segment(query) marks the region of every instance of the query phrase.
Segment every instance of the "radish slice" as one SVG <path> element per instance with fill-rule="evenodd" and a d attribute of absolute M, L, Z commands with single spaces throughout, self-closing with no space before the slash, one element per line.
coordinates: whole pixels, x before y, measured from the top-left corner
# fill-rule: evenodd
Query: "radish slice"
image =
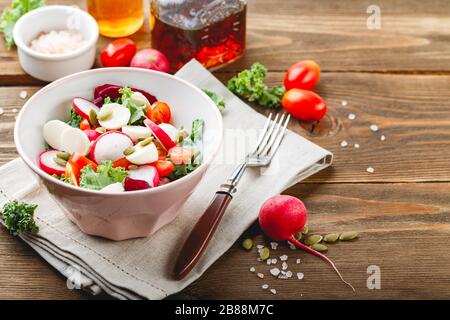
<path fill-rule="evenodd" d="M 85 129 L 87 130 L 83 130 L 83 131 L 86 135 L 90 141 L 95 141 L 101 134 L 95 130 L 89 129 Z"/>
<path fill-rule="evenodd" d="M 99 191 L 102 192 L 124 192 L 125 190 L 123 184 L 119 182 L 108 185 Z"/>
<path fill-rule="evenodd" d="M 108 130 L 114 130 L 119 129 L 127 125 L 130 119 L 131 113 L 129 109 L 117 103 L 109 103 L 111 104 L 106 104 L 102 107 L 100 112 L 98 114 L 99 119 L 98 119 L 101 126 Z M 101 116 L 107 113 L 112 113 L 107 119 L 100 120 Z"/>
<path fill-rule="evenodd" d="M 141 146 L 141 142 L 134 147 L 135 151 L 131 154 L 127 156 L 126 157 L 127 160 L 134 164 L 139 165 L 143 165 L 152 163 L 158 160 L 158 151 L 155 144 L 151 143 L 145 146 Z"/>
<path fill-rule="evenodd" d="M 131 138 L 125 134 L 119 131 L 108 131 L 100 136 L 94 141 L 91 149 L 90 158 L 95 162 L 99 164 L 105 160 L 117 161 L 116 160 L 123 158 L 123 151 L 133 146 L 133 142 Z"/>
<path fill-rule="evenodd" d="M 148 127 L 140 126 L 124 126 L 121 131 L 131 137 L 134 141 L 147 138 L 151 136 L 151 131 Z"/>
<path fill-rule="evenodd" d="M 67 124 L 66 123 L 59 120 L 51 120 L 46 123 L 43 128 L 43 136 L 45 141 L 53 148 L 58 150 L 62 150 L 61 143 L 61 138 L 63 133 L 67 130 L 72 129 L 72 127 Z"/>
<path fill-rule="evenodd" d="M 74 109 L 81 117 L 85 119 L 90 120 L 89 114 L 91 110 L 94 110 L 97 115 L 100 111 L 100 108 L 99 108 L 92 102 L 86 99 L 78 97 L 77 97 L 73 99 L 72 104 L 72 105 Z"/>
<path fill-rule="evenodd" d="M 141 190 L 150 189 L 151 187 L 149 183 L 143 180 L 137 180 L 127 177 L 126 177 L 124 181 L 124 187 L 125 191 L 136 191 Z"/>
<path fill-rule="evenodd" d="M 51 175 L 55 174 L 59 176 L 65 173 L 65 167 L 58 164 L 55 161 L 56 156 L 59 151 L 55 150 L 48 150 L 50 151 L 45 151 L 40 154 L 38 159 L 38 163 L 41 169 L 47 173 Z"/>
<path fill-rule="evenodd" d="M 149 128 L 150 128 L 156 138 L 166 150 L 168 150 L 176 145 L 175 143 L 167 133 L 160 127 L 150 120 L 146 119 L 145 121 L 144 119 L 144 124 Z"/>
<path fill-rule="evenodd" d="M 151 106 L 149 100 L 140 92 L 134 92 L 131 96 L 131 101 L 135 103 L 140 106 L 145 106 L 149 107 Z"/>
<path fill-rule="evenodd" d="M 177 128 L 176 128 L 172 125 L 168 123 L 162 123 L 158 125 L 171 139 L 174 142 L 176 142 L 178 138 L 178 134 L 179 132 Z"/>
<path fill-rule="evenodd" d="M 139 180 L 144 181 L 148 183 L 150 187 L 157 187 L 159 184 L 159 175 L 155 167 L 150 165 L 146 165 L 142 166 L 138 167 L 140 168 L 134 170 L 130 170 L 127 178 L 134 180 Z"/>
<path fill-rule="evenodd" d="M 86 135 L 82 130 L 75 128 L 71 128 L 66 130 L 65 130 L 61 136 L 61 150 L 72 153 L 76 152 L 84 156 L 88 154 L 91 146 L 90 141 Z"/>

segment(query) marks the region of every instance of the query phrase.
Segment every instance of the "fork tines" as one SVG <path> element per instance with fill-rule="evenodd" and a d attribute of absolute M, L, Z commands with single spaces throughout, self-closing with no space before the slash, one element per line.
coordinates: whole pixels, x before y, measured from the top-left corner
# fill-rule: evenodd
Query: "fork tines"
<path fill-rule="evenodd" d="M 269 157 L 268 161 L 272 158 L 278 149 L 284 136 L 286 129 L 290 119 L 290 114 L 283 113 L 280 118 L 280 114 L 276 114 L 275 118 L 272 120 L 273 113 L 271 113 L 268 118 L 266 122 L 262 132 L 258 140 L 255 150 L 251 153 L 250 157 L 265 158 Z"/>

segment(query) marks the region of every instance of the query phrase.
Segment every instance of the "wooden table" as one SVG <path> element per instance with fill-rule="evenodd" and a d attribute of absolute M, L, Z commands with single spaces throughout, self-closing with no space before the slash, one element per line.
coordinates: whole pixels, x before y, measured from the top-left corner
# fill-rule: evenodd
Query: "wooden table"
<path fill-rule="evenodd" d="M 281 83 L 286 66 L 303 59 L 314 59 L 322 66 L 322 78 L 316 91 L 326 99 L 330 110 L 326 119 L 311 133 L 308 125 L 296 123 L 290 128 L 333 152 L 336 158 L 332 167 L 289 189 L 285 193 L 302 198 L 309 210 L 309 224 L 313 232 L 322 233 L 352 229 L 361 232 L 360 240 L 330 246 L 328 256 L 333 259 L 344 275 L 357 289 L 356 295 L 342 284 L 327 265 L 313 256 L 281 246 L 275 254 L 289 254 L 291 262 L 298 257 L 303 261 L 291 269 L 305 273 L 304 280 L 275 280 L 267 276 L 264 281 L 248 271 L 252 265 L 267 271 L 270 266 L 260 266 L 256 261 L 256 251 L 244 252 L 237 243 L 198 280 L 175 297 L 179 298 L 322 299 L 371 299 L 450 298 L 450 29 L 449 4 L 447 0 L 422 1 L 380 0 L 376 2 L 381 10 L 381 30 L 367 29 L 367 8 L 374 2 L 369 0 L 341 1 L 328 0 L 314 1 L 252 0 L 248 12 L 248 51 L 243 59 L 215 73 L 220 79 L 227 80 L 238 71 L 259 60 L 270 69 L 268 81 L 272 84 Z M 0 233 L 0 298 L 41 299 L 86 299 L 88 295 L 80 291 L 67 290 L 64 279 L 25 244 L 8 234 L 2 229 Z M 0 43 L 0 105 L 6 112 L 0 116 L 0 165 L 18 156 L 13 142 L 14 109 L 20 109 L 24 102 L 18 95 L 24 89 L 31 95 L 44 84 L 23 73 L 18 63 L 15 50 L 8 51 Z M 366 285 L 368 265 L 378 265 L 381 270 L 381 290 L 369 290 Z M 142 48 L 151 44 L 147 27 L 133 37 Z M 261 289 L 261 283 L 268 283 L 279 291 L 276 297 Z M 244 236 L 261 233 L 256 225 Z M 376 123 L 380 130 L 374 133 L 368 127 Z M 356 120 L 348 120 L 348 113 L 356 114 Z M 339 145 L 344 139 L 350 144 L 344 148 Z M 10 1 L 1 0 L 0 7 L 4 8 Z M 108 40 L 102 39 L 99 44 L 99 50 Z M 259 235 L 254 239 L 262 244 L 263 237 Z M 374 173 L 367 173 L 367 167 L 374 167 Z M 85 1 L 47 1 L 71 3 Z"/>

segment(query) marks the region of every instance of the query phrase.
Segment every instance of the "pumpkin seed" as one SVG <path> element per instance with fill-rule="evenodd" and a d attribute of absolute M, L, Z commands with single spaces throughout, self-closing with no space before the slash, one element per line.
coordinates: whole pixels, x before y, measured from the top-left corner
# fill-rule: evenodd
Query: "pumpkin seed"
<path fill-rule="evenodd" d="M 270 256 L 270 252 L 269 248 L 265 247 L 263 248 L 259 251 L 259 253 L 260 257 L 263 261 L 268 259 Z"/>
<path fill-rule="evenodd" d="M 100 121 L 106 121 L 110 119 L 113 115 L 113 111 L 112 110 L 108 110 L 106 111 L 102 111 L 97 115 L 97 119 Z"/>
<path fill-rule="evenodd" d="M 299 232 L 295 235 L 295 239 L 299 241 L 302 239 L 302 232 L 301 231 Z"/>
<path fill-rule="evenodd" d="M 324 238 L 320 235 L 312 235 L 310 236 L 304 240 L 304 243 L 309 246 L 313 245 L 322 241 L 323 239 Z"/>
<path fill-rule="evenodd" d="M 100 134 L 102 134 L 106 132 L 106 129 L 103 127 L 99 127 L 95 129 L 96 132 Z"/>
<path fill-rule="evenodd" d="M 244 240 L 243 239 L 242 246 L 243 248 L 248 251 L 251 250 L 254 244 L 252 239 L 248 238 Z"/>
<path fill-rule="evenodd" d="M 150 144 L 151 142 L 152 144 L 153 139 L 154 138 L 150 137 L 146 139 L 141 142 L 140 141 L 140 146 L 144 147 Z"/>
<path fill-rule="evenodd" d="M 128 170 L 135 170 L 139 168 L 137 165 L 129 165 L 128 168 Z"/>
<path fill-rule="evenodd" d="M 331 234 L 329 234 L 325 235 L 324 239 L 323 240 L 328 243 L 335 243 L 339 238 L 339 234 L 333 233 Z"/>
<path fill-rule="evenodd" d="M 98 126 L 99 122 L 98 124 L 98 119 L 97 114 L 94 109 L 91 109 L 89 112 L 89 120 L 92 126 Z"/>
<path fill-rule="evenodd" d="M 304 227 L 301 232 L 303 235 L 307 235 L 309 231 L 309 230 L 308 226 L 304 226 Z"/>
<path fill-rule="evenodd" d="M 324 245 L 319 243 L 316 243 L 312 245 L 311 248 L 316 251 L 321 252 L 326 252 L 328 250 L 327 246 Z"/>
<path fill-rule="evenodd" d="M 54 162 L 60 166 L 65 167 L 67 165 L 67 161 L 57 157 L 56 157 L 52 160 L 54 160 Z"/>
<path fill-rule="evenodd" d="M 130 147 L 126 149 L 123 152 L 124 155 L 127 156 L 128 156 L 134 153 L 135 152 L 135 148 L 134 147 Z"/>
<path fill-rule="evenodd" d="M 56 157 L 63 160 L 68 161 L 71 155 L 69 152 L 58 152 L 56 155 Z"/>
<path fill-rule="evenodd" d="M 350 231 L 346 232 L 343 232 L 339 237 L 339 239 L 343 241 L 347 241 L 352 240 L 358 237 L 358 232 L 354 231 Z"/>

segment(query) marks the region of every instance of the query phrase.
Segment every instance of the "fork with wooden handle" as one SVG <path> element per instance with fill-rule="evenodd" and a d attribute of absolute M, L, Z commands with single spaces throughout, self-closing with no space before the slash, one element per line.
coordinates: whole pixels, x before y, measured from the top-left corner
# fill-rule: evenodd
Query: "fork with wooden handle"
<path fill-rule="evenodd" d="M 222 184 L 219 191 L 217 191 L 209 206 L 196 224 L 185 242 L 176 262 L 174 273 L 175 279 L 180 280 L 184 278 L 194 267 L 201 257 L 214 233 L 232 198 L 232 194 L 236 192 L 236 188 L 247 167 L 261 167 L 268 166 L 273 158 L 279 147 L 285 134 L 286 129 L 290 119 L 290 115 L 282 114 L 281 117 L 278 113 L 272 121 L 272 114 L 270 114 L 266 122 L 255 148 L 245 157 L 243 161 L 233 172 L 225 184 Z"/>

